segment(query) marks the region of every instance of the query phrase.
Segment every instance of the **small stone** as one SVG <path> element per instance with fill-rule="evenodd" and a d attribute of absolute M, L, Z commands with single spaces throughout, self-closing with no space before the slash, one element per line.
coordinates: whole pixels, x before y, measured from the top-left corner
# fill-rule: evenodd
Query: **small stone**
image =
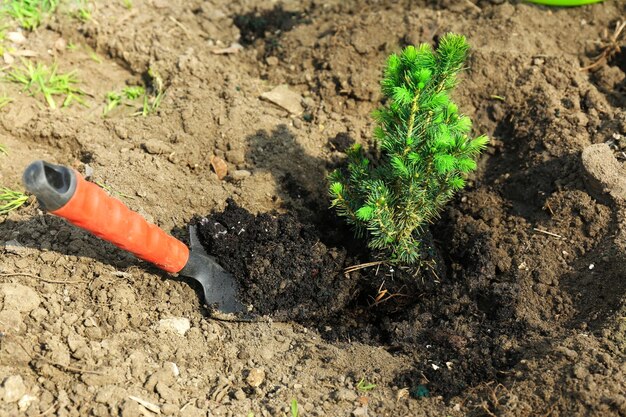
<path fill-rule="evenodd" d="M 234 396 L 237 400 L 242 401 L 246 399 L 247 397 L 244 391 L 240 388 L 235 391 Z"/>
<path fill-rule="evenodd" d="M 265 371 L 261 368 L 255 368 L 251 369 L 247 377 L 246 378 L 246 382 L 252 387 L 259 387 L 264 381 L 266 374 L 265 376 Z"/>
<path fill-rule="evenodd" d="M 604 193 L 610 194 L 615 200 L 620 201 L 626 200 L 626 183 L 625 170 L 617 160 L 608 145 L 604 143 L 587 146 L 582 153 L 582 162 L 586 172 L 585 181 L 589 192 L 593 194 L 595 198 L 601 199 Z"/>
<path fill-rule="evenodd" d="M 274 56 L 270 56 L 266 58 L 266 63 L 270 66 L 274 66 L 278 65 L 279 61 L 280 60 L 276 57 Z"/>
<path fill-rule="evenodd" d="M 13 31 L 15 32 L 10 32 L 6 33 L 6 39 L 13 43 L 18 44 L 22 44 L 26 42 L 27 40 L 26 38 L 21 31 Z"/>
<path fill-rule="evenodd" d="M 27 248 L 18 241 L 16 240 L 11 240 L 4 243 L 4 250 L 8 253 L 22 256 L 27 253 Z"/>
<path fill-rule="evenodd" d="M 352 416 L 355 417 L 367 417 L 368 415 L 368 408 L 366 407 L 358 407 L 352 412 Z"/>
<path fill-rule="evenodd" d="M 158 330 L 164 332 L 173 332 L 178 334 L 184 336 L 191 326 L 189 318 L 177 317 L 172 317 L 174 318 L 160 319 L 158 326 Z"/>
<path fill-rule="evenodd" d="M 30 405 L 30 404 L 36 400 L 37 400 L 37 398 L 28 394 L 26 394 L 22 396 L 18 402 L 18 407 L 21 411 L 25 411 Z"/>
<path fill-rule="evenodd" d="M 160 140 L 154 139 L 150 139 L 142 144 L 142 148 L 149 154 L 169 154 L 172 152 L 172 148 L 168 145 Z"/>
<path fill-rule="evenodd" d="M 239 149 L 234 149 L 236 150 L 231 150 L 226 152 L 225 154 L 226 160 L 233 164 L 237 165 L 242 164 L 245 162 L 245 153 L 243 150 Z"/>
<path fill-rule="evenodd" d="M 333 392 L 333 398 L 339 401 L 344 401 L 353 402 L 357 400 L 358 396 L 354 391 L 346 388 L 341 388 Z"/>
<path fill-rule="evenodd" d="M 232 179 L 236 181 L 240 181 L 251 176 L 252 174 L 250 171 L 246 170 L 235 170 L 231 175 Z"/>
<path fill-rule="evenodd" d="M 302 97 L 301 95 L 290 90 L 288 86 L 283 84 L 276 87 L 271 91 L 261 94 L 261 98 L 275 104 L 293 114 L 298 115 L 303 112 L 302 101 Z"/>
<path fill-rule="evenodd" d="M 2 294 L 4 299 L 4 305 L 3 309 L 12 309 L 21 312 L 29 312 L 38 307 L 41 301 L 39 295 L 31 288 L 22 284 L 10 283 L 0 284 L 0 294 Z"/>
<path fill-rule="evenodd" d="M 18 402 L 26 393 L 26 387 L 21 376 L 17 375 L 6 377 L 3 383 L 4 393 L 3 400 L 8 403 Z"/>

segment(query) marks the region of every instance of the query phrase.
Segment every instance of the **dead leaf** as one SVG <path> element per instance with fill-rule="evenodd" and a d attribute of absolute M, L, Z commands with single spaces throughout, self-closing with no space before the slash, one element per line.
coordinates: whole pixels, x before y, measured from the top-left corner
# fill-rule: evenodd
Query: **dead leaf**
<path fill-rule="evenodd" d="M 228 169 L 226 162 L 221 158 L 216 156 L 212 156 L 210 160 L 211 165 L 213 169 L 217 175 L 219 180 L 221 180 L 227 175 Z"/>
<path fill-rule="evenodd" d="M 261 98 L 271 102 L 277 105 L 295 115 L 301 114 L 303 112 L 302 101 L 302 96 L 295 92 L 291 91 L 287 85 L 283 84 L 276 87 L 272 90 L 261 94 Z"/>
<path fill-rule="evenodd" d="M 243 46 L 241 44 L 237 43 L 232 43 L 229 47 L 210 50 L 214 54 L 222 55 L 220 54 L 235 54 L 242 50 L 243 50 Z"/>

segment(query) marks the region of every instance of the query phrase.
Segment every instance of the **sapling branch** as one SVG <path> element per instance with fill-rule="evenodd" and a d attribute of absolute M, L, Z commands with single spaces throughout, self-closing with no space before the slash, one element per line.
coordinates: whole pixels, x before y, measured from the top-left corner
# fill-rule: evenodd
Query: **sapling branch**
<path fill-rule="evenodd" d="M 457 75 L 462 70 L 469 48 L 464 36 L 448 34 L 442 37 L 437 49 L 433 50 L 430 45 L 408 46 L 399 54 L 392 54 L 387 61 L 381 86 L 387 100 L 386 105 L 375 112 L 374 117 L 378 124 L 373 134 L 381 151 L 380 159 L 372 165 L 359 144 L 348 150 L 348 164 L 345 170 L 337 170 L 330 175 L 331 206 L 353 226 L 358 236 L 367 233 L 369 248 L 388 251 L 391 260 L 411 264 L 419 262 L 421 257 L 420 238 L 429 224 L 436 218 L 454 193 L 464 188 L 466 175 L 476 169 L 476 159 L 489 141 L 486 136 L 470 137 L 472 124 L 469 118 L 459 113 L 457 106 L 449 99 L 449 93 L 457 83 Z"/>

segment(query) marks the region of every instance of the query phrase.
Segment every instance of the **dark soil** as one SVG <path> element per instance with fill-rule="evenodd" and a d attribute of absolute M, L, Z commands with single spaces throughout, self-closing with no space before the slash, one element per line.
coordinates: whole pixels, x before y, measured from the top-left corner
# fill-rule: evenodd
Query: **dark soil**
<path fill-rule="evenodd" d="M 293 215 L 273 213 L 253 215 L 230 200 L 225 210 L 198 221 L 200 239 L 209 254 L 214 255 L 220 265 L 232 273 L 239 282 L 241 289 L 241 302 L 252 307 L 251 314 L 267 315 L 280 320 L 309 321 L 330 316 L 344 308 L 351 299 L 356 282 L 352 275 L 343 273 L 347 251 L 342 248 L 327 247 L 320 239 L 311 225 L 301 224 Z"/>

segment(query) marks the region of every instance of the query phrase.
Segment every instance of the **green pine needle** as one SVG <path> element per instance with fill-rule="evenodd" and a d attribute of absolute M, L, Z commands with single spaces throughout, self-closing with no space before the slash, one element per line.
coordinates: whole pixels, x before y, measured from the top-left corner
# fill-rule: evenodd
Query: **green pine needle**
<path fill-rule="evenodd" d="M 379 159 L 370 164 L 359 144 L 348 150 L 347 173 L 339 170 L 332 172 L 330 190 L 331 204 L 355 229 L 358 235 L 366 230 L 369 248 L 387 251 L 390 258 L 403 263 L 416 263 L 421 259 L 420 235 L 439 214 L 454 193 L 464 188 L 466 175 L 477 168 L 476 159 L 488 144 L 488 137 L 482 136 L 473 139 L 470 135 L 472 124 L 470 118 L 459 113 L 457 105 L 450 100 L 450 91 L 456 84 L 469 50 L 465 36 L 448 34 L 442 37 L 436 50 L 427 44 L 406 47 L 400 54 L 392 54 L 387 60 L 381 87 L 388 104 L 374 112 L 373 116 L 378 125 L 374 133 L 380 152 Z"/>

